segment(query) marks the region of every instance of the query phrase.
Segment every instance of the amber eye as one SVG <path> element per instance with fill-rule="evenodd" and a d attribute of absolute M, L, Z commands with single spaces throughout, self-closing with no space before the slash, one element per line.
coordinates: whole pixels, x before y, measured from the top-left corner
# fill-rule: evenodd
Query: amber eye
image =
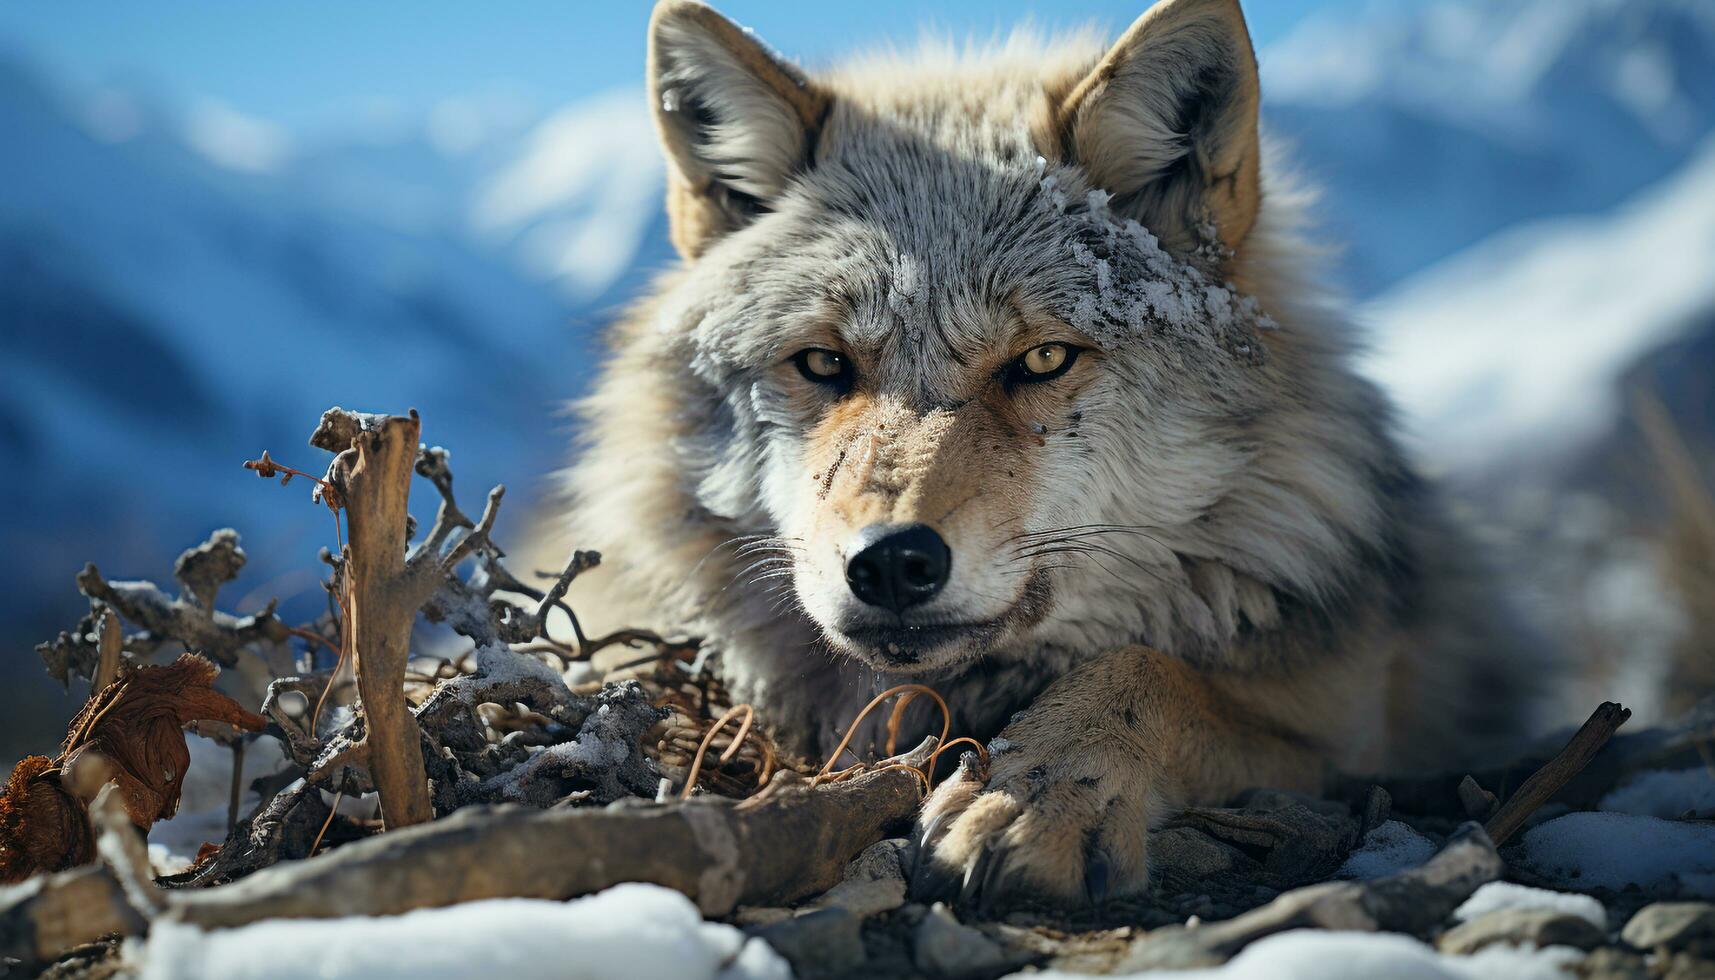
<path fill-rule="evenodd" d="M 818 348 L 811 348 L 798 352 L 791 359 L 803 377 L 814 383 L 831 386 L 843 390 L 849 386 L 852 372 L 850 363 L 845 356 L 830 350 Z"/>
<path fill-rule="evenodd" d="M 1012 383 L 1021 384 L 1044 382 L 1062 376 L 1076 360 L 1080 349 L 1064 343 L 1049 343 L 1034 347 L 1009 364 L 1006 372 L 1007 380 Z"/>

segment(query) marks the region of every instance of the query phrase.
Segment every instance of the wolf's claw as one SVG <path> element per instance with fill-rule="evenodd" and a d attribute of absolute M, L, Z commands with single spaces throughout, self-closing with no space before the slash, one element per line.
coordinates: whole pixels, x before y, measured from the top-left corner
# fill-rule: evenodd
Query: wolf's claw
<path fill-rule="evenodd" d="M 919 839 L 917 859 L 919 864 L 932 845 L 936 837 L 936 833 L 948 816 L 948 812 L 942 812 L 934 816 L 927 822 Z"/>
<path fill-rule="evenodd" d="M 946 900 L 954 893 L 958 881 L 949 870 L 939 866 L 925 855 L 919 859 L 908 886 L 908 894 L 913 901 L 927 903 Z"/>
<path fill-rule="evenodd" d="M 924 805 L 919 854 L 911 892 L 916 901 L 953 900 L 981 915 L 1023 899 L 1069 906 L 1098 904 L 1148 888 L 1147 833 L 1156 796 L 1151 790 L 1148 768 L 1120 755 L 1136 747 L 1079 734 L 1067 735 L 1061 714 L 1030 712 L 1016 719 L 1002 735 L 1009 743 L 983 767 L 974 755 L 962 759 L 958 770 L 936 788 Z"/>
<path fill-rule="evenodd" d="M 966 866 L 957 901 L 960 905 L 970 904 L 980 893 L 994 854 L 990 846 L 986 843 L 979 847 Z"/>
<path fill-rule="evenodd" d="M 1008 861 L 1012 857 L 1011 848 L 1002 843 L 993 846 L 987 850 L 990 858 L 981 882 L 977 899 L 977 909 L 982 915 L 987 915 L 1000 904 L 1006 893 L 1005 885 Z"/>

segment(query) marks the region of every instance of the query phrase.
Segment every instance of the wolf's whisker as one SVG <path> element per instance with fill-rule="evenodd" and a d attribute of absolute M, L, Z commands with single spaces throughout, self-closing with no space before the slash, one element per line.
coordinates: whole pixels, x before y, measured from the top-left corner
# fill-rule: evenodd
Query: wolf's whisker
<path fill-rule="evenodd" d="M 774 536 L 767 534 L 751 534 L 737 536 L 724 539 L 706 551 L 684 576 L 677 588 L 682 589 L 692 581 L 703 566 L 713 557 L 723 549 L 744 544 L 745 542 L 766 539 Z"/>
<path fill-rule="evenodd" d="M 804 547 L 800 544 L 796 544 L 781 538 L 766 538 L 745 544 L 735 551 L 736 556 L 747 556 L 751 554 L 762 552 L 777 551 L 788 553 L 803 553 Z"/>
<path fill-rule="evenodd" d="M 787 568 L 782 568 L 778 569 L 766 570 L 759 574 L 752 577 L 747 581 L 751 584 L 757 584 L 761 582 L 779 578 L 790 577 L 794 570 Z"/>
<path fill-rule="evenodd" d="M 1023 535 L 1017 535 L 1002 543 L 1012 545 L 1015 549 L 1029 547 L 1047 540 L 1059 541 L 1080 539 L 1110 534 L 1125 534 L 1141 537 L 1151 541 L 1164 548 L 1167 548 L 1158 538 L 1147 532 L 1158 529 L 1141 526 L 1091 525 L 1087 526 L 1034 532 Z"/>

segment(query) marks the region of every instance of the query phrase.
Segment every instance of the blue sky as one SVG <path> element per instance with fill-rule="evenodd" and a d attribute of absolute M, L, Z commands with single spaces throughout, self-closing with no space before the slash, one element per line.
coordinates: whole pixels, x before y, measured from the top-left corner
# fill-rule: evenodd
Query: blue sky
<path fill-rule="evenodd" d="M 207 2 L 203 0 L 79 0 L 73 3 L 17 0 L 0 5 L 0 46 L 19 50 L 48 72 L 73 84 L 117 83 L 175 100 L 208 98 L 298 131 L 354 123 L 384 111 L 418 117 L 446 98 L 486 93 L 511 94 L 542 106 L 640 80 L 647 0 L 574 3 L 551 0 L 501 0 L 489 3 L 325 0 Z M 915 39 L 924 25 L 959 35 L 987 35 L 1024 20 L 1050 26 L 1097 22 L 1116 30 L 1145 9 L 1146 0 L 970 0 L 933 4 L 904 0 L 858 1 L 717 0 L 717 6 L 788 54 L 813 64 L 855 47 Z M 1376 0 L 1248 0 L 1245 4 L 1259 46 L 1277 38 L 1314 11 L 1357 7 Z"/>

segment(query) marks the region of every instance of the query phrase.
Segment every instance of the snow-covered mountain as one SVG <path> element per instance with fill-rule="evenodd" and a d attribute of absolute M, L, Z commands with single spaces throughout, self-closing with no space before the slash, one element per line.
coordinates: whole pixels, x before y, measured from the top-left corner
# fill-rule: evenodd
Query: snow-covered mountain
<path fill-rule="evenodd" d="M 1330 237 L 1345 244 L 1341 278 L 1359 295 L 1373 295 L 1411 272 L 1518 222 L 1554 215 L 1603 211 L 1676 170 L 1715 125 L 1715 4 L 1700 0 L 1444 0 L 1424 8 L 1316 20 L 1260 54 L 1268 129 L 1287 144 L 1304 174 L 1325 189 L 1323 214 Z"/>
<path fill-rule="evenodd" d="M 1509 469 L 1555 464 L 1604 433 L 1622 411 L 1621 376 L 1653 351 L 1688 336 L 1715 314 L 1715 138 L 1710 138 L 1679 171 L 1608 214 L 1547 219 L 1507 229 L 1413 277 L 1366 308 L 1364 317 L 1372 331 L 1371 371 L 1401 402 L 1424 459 L 1455 475 L 1482 472 L 1504 461 Z M 1701 428 L 1715 428 L 1715 421 L 1703 419 Z"/>
<path fill-rule="evenodd" d="M 409 231 L 428 230 L 470 239 L 478 247 L 502 256 L 529 278 L 552 282 L 571 302 L 598 307 L 630 295 L 639 275 L 657 268 L 670 256 L 660 198 L 664 169 L 641 89 L 622 88 L 543 113 L 475 101 L 442 107 L 418 125 L 384 127 L 361 138 L 324 139 L 309 146 L 282 167 L 279 180 L 313 200 Z"/>
<path fill-rule="evenodd" d="M 590 331 L 574 328 L 597 313 L 543 279 L 526 274 L 508 254 L 450 229 L 405 230 L 307 193 L 282 173 L 290 159 L 251 169 L 209 159 L 213 134 L 141 103 L 116 108 L 112 92 L 96 104 L 59 94 L 21 70 L 0 67 L 0 127 L 9 149 L 0 156 L 0 325 L 7 354 L 0 366 L 0 454 L 5 458 L 6 564 L 0 574 L 0 616 L 77 608 L 69 576 L 88 558 L 121 575 L 163 575 L 175 551 L 225 523 L 243 529 L 254 561 L 253 585 L 286 568 L 304 567 L 329 529 L 298 489 L 282 491 L 255 480 L 238 463 L 264 449 L 312 468 L 324 462 L 303 443 L 321 410 L 332 404 L 424 412 L 427 438 L 453 447 L 460 478 L 476 494 L 493 481 L 513 484 L 520 509 L 563 450 L 552 418 L 588 371 Z"/>

